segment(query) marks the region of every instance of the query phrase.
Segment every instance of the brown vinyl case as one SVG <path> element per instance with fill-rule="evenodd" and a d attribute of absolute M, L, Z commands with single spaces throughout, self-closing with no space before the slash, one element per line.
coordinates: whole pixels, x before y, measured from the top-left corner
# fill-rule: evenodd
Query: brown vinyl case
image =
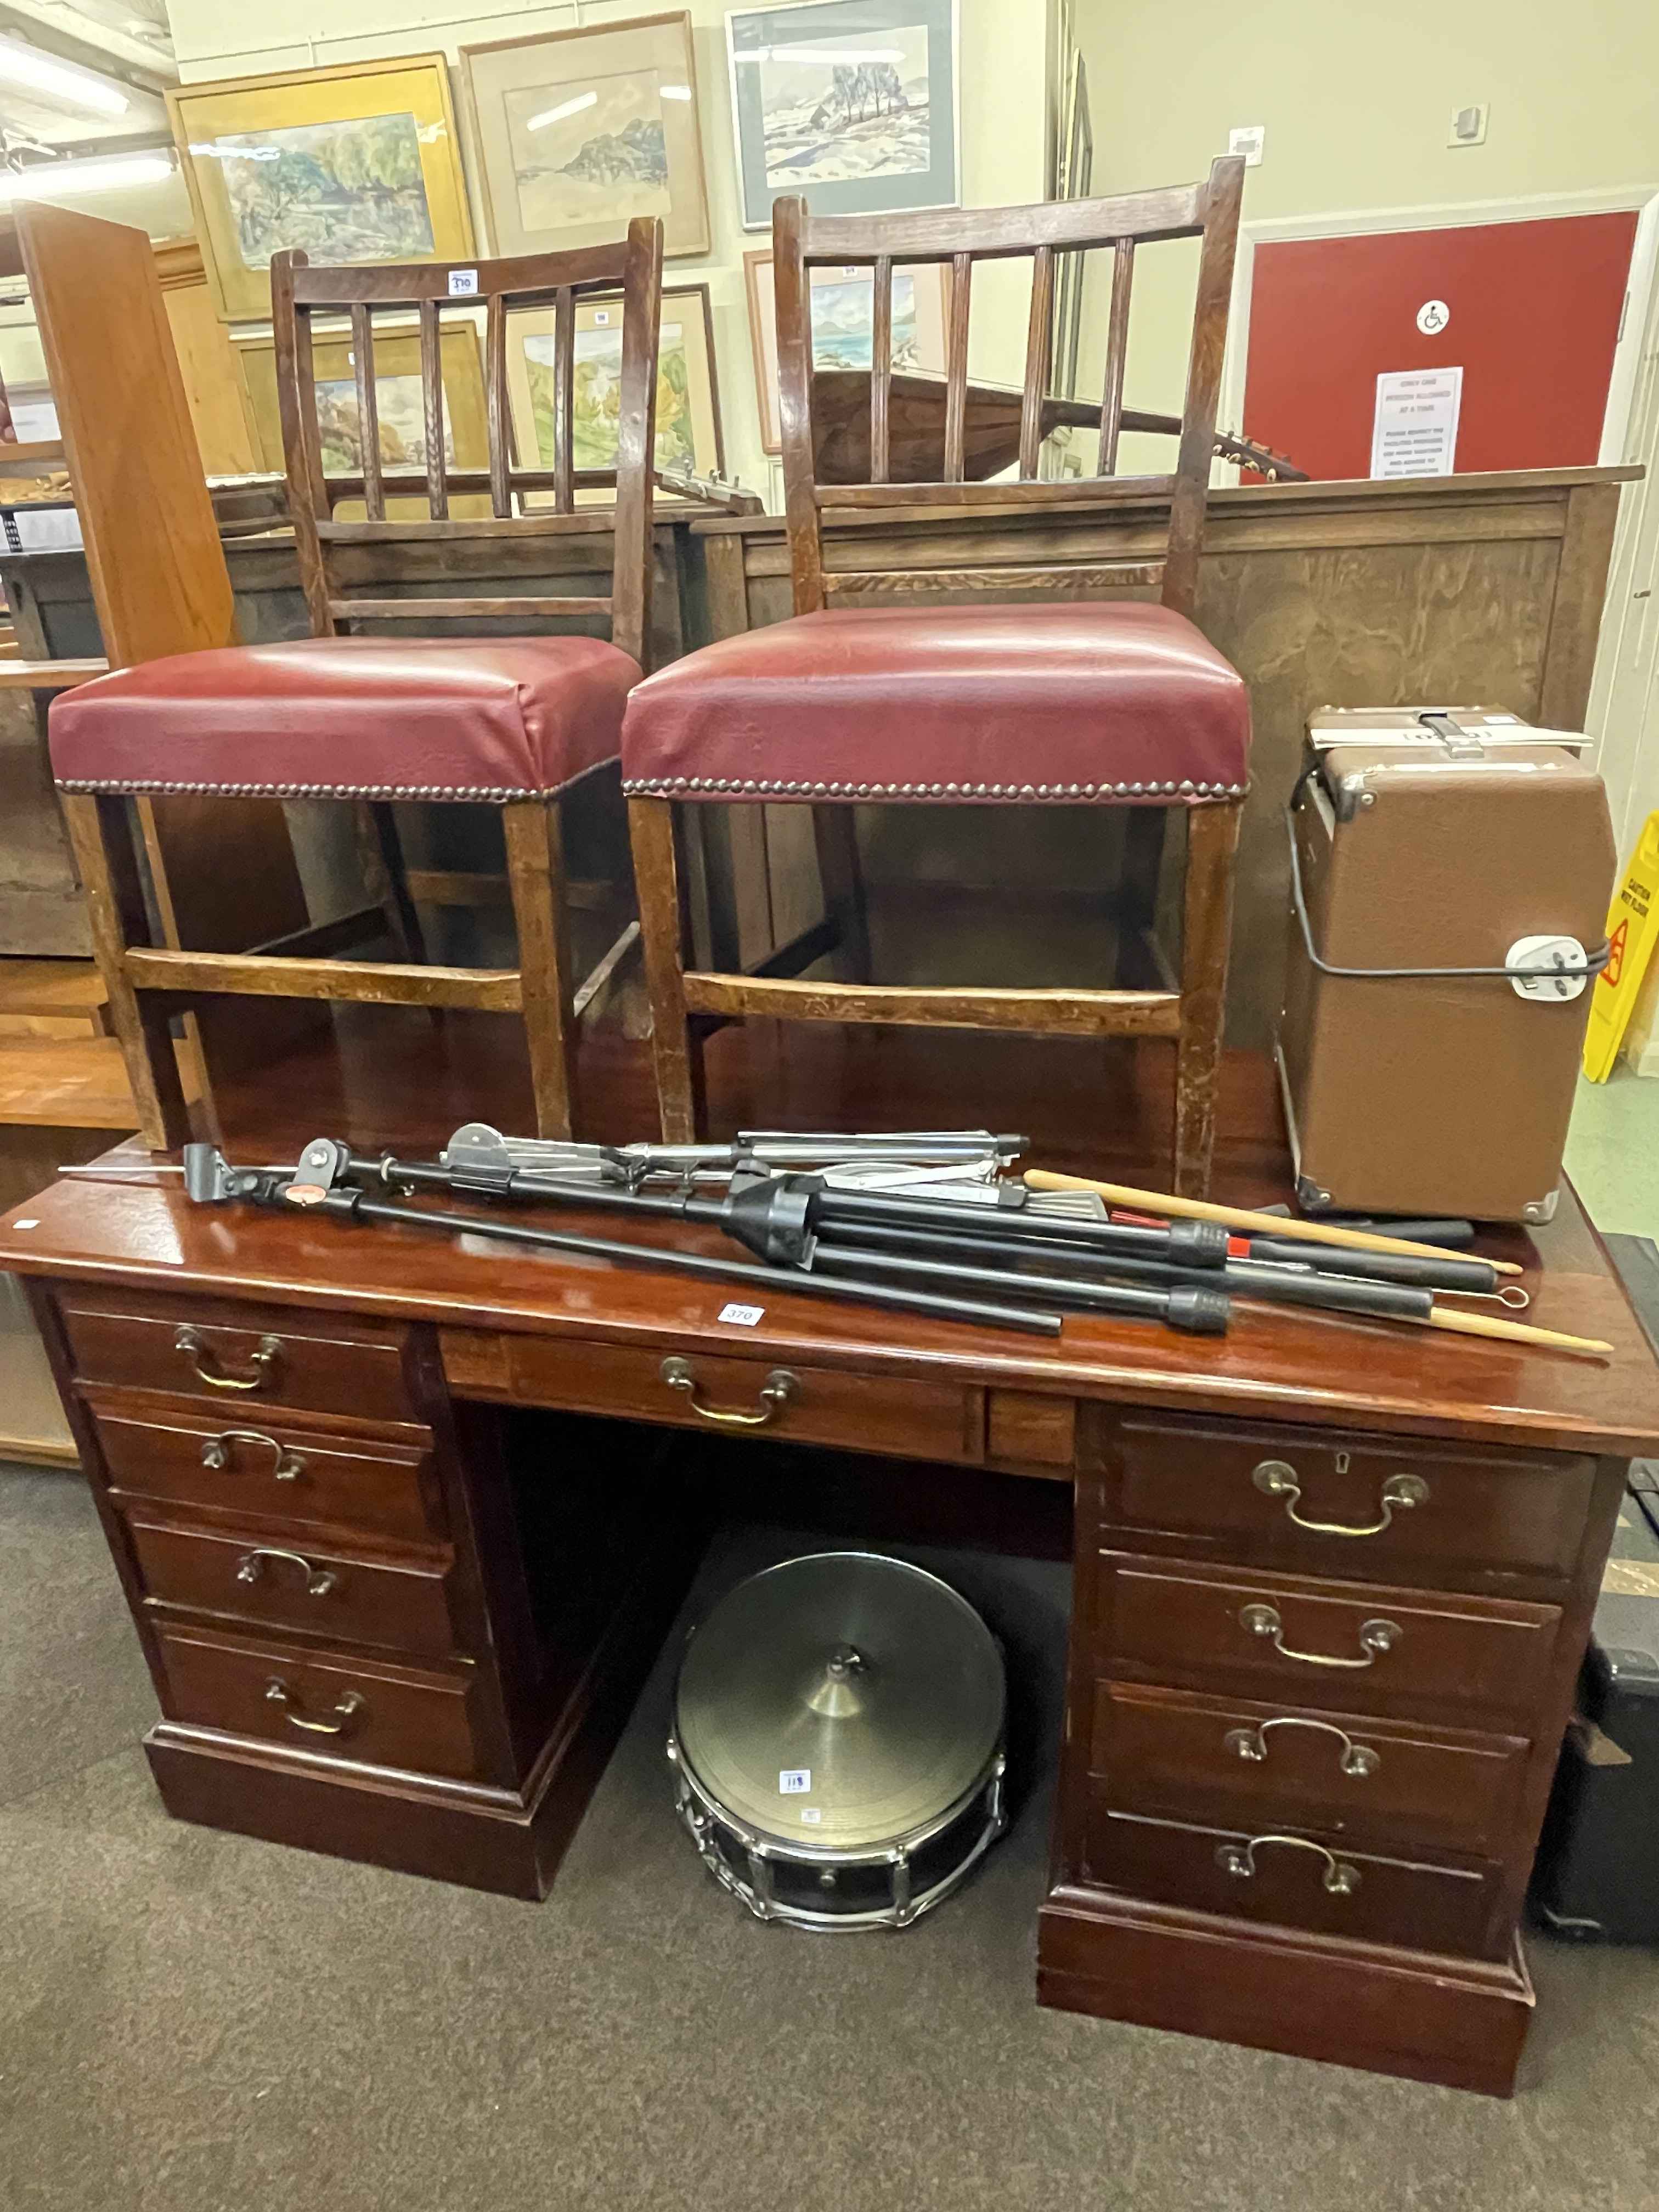
<path fill-rule="evenodd" d="M 1279 1060 L 1303 1210 L 1539 1222 L 1551 1218 L 1595 981 L 1565 997 L 1547 981 L 1523 998 L 1506 975 L 1328 975 L 1318 964 L 1352 969 L 1503 969 L 1521 939 L 1558 935 L 1600 951 L 1618 861 L 1602 781 L 1563 743 L 1539 743 L 1511 716 L 1489 719 L 1479 710 L 1392 710 L 1316 715 L 1289 817 L 1307 921 L 1292 903 L 1285 1003 L 1279 1029 Z M 1435 726 L 1388 741 L 1419 713 Z"/>

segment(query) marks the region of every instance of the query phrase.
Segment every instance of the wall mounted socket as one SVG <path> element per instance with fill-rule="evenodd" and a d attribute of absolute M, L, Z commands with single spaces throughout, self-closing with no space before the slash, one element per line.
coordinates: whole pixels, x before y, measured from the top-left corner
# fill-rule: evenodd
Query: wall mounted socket
<path fill-rule="evenodd" d="M 1489 106 L 1485 102 L 1462 106 L 1452 111 L 1447 142 L 1449 147 L 1474 146 L 1486 143 Z"/>

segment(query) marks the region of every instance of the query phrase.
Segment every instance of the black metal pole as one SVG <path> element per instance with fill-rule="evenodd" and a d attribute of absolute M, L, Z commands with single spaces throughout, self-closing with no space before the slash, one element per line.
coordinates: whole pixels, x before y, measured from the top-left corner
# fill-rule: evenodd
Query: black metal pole
<path fill-rule="evenodd" d="M 821 1265 L 848 1273 L 896 1274 L 933 1281 L 994 1286 L 1084 1311 L 1119 1317 L 1155 1320 L 1181 1332 L 1216 1336 L 1226 1333 L 1230 1314 L 1227 1297 L 1196 1270 L 1192 1288 L 1179 1284 L 1162 1291 L 1052 1276 L 1035 1275 L 893 1251 L 877 1246 L 839 1246 L 819 1241 L 807 1273 L 811 1279 Z"/>
<path fill-rule="evenodd" d="M 472 1234 L 523 1246 L 600 1257 L 619 1263 L 761 1287 L 771 1292 L 787 1288 L 817 1293 L 832 1299 L 911 1311 L 933 1317 L 1011 1328 L 1053 1337 L 1060 1332 L 1060 1316 L 1031 1308 L 869 1285 L 817 1272 L 809 1274 L 743 1261 L 552 1231 L 488 1216 L 433 1211 L 380 1199 L 359 1188 L 324 1191 L 307 1207 L 338 1218 L 427 1228 L 449 1235 Z M 281 1206 L 291 1203 L 279 1196 L 268 1202 Z"/>

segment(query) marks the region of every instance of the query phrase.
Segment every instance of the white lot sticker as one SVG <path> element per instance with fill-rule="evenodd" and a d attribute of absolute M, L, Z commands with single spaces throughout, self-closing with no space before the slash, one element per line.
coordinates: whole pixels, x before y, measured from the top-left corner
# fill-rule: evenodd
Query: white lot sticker
<path fill-rule="evenodd" d="M 779 1776 L 778 1790 L 781 1795 L 809 1795 L 811 1786 L 811 1770 L 781 1770 Z"/>
<path fill-rule="evenodd" d="M 820 1808 L 803 1808 L 800 1812 L 800 1820 L 803 1824 L 819 1825 L 822 1820 L 822 1813 Z"/>
<path fill-rule="evenodd" d="M 452 269 L 448 274 L 448 292 L 450 296 L 476 296 L 479 289 L 478 270 L 475 269 Z"/>
<path fill-rule="evenodd" d="M 744 1327 L 755 1327 L 763 1316 L 764 1308 L 732 1303 L 723 1307 L 716 1317 L 719 1322 Z"/>

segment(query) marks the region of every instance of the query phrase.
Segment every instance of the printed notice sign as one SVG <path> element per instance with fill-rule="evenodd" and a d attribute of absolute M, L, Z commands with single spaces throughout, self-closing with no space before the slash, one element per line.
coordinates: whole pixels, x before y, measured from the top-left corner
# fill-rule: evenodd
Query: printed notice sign
<path fill-rule="evenodd" d="M 1402 478 L 1452 474 L 1454 469 L 1463 370 L 1461 367 L 1379 374 L 1376 382 L 1370 474 L 1373 478 Z"/>

